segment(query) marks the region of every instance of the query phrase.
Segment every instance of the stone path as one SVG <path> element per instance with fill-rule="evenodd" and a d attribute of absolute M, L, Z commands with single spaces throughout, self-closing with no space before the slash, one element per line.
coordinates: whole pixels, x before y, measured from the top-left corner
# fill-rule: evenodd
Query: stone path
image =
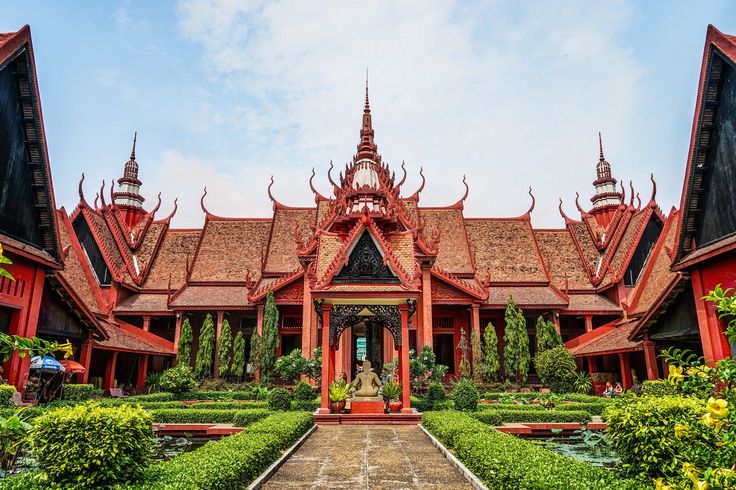
<path fill-rule="evenodd" d="M 450 463 L 417 426 L 320 426 L 263 487 L 267 489 L 306 489 L 310 488 L 392 490 L 408 489 L 445 490 L 464 490 L 473 488 L 458 470 Z"/>

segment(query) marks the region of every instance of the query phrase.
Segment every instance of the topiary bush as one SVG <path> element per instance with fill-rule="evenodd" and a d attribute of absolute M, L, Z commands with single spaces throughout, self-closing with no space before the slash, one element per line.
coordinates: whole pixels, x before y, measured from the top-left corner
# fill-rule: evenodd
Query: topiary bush
<path fill-rule="evenodd" d="M 506 423 L 588 423 L 591 419 L 591 413 L 579 410 L 488 410 L 473 414 L 474 417 L 483 422 L 493 425 L 500 425 L 497 421 Z"/>
<path fill-rule="evenodd" d="M 84 401 L 92 399 L 94 397 L 99 397 L 103 395 L 103 390 L 97 388 L 91 384 L 69 384 L 64 386 L 63 393 L 63 399 L 73 401 Z"/>
<path fill-rule="evenodd" d="M 198 385 L 190 367 L 184 364 L 178 364 L 176 367 L 168 369 L 162 374 L 160 385 L 162 391 L 174 393 L 188 392 L 194 389 Z"/>
<path fill-rule="evenodd" d="M 676 387 L 666 380 L 647 380 L 642 383 L 641 390 L 641 396 L 661 396 L 676 395 Z"/>
<path fill-rule="evenodd" d="M 16 390 L 15 386 L 4 384 L 0 384 L 0 407 L 10 407 L 14 406 L 12 399 L 17 390 Z"/>
<path fill-rule="evenodd" d="M 575 384 L 577 367 L 573 355 L 563 346 L 558 346 L 536 354 L 534 359 L 536 371 L 540 379 L 544 385 L 550 387 L 555 393 L 567 393 L 575 391 Z"/>
<path fill-rule="evenodd" d="M 472 381 L 466 380 L 461 380 L 456 383 L 452 392 L 455 408 L 462 411 L 476 411 L 477 409 L 480 398 L 480 393 L 477 386 Z"/>
<path fill-rule="evenodd" d="M 31 452 L 51 482 L 74 488 L 88 488 L 138 480 L 149 463 L 153 444 L 152 416 L 141 408 L 128 405 L 117 407 L 103 407 L 93 402 L 88 402 L 71 407 L 61 408 L 46 413 L 35 419 L 30 436 Z"/>
<path fill-rule="evenodd" d="M 292 396 L 297 409 L 302 410 L 312 410 L 315 402 L 315 392 L 310 384 L 302 381 L 300 381 L 295 385 Z"/>
<path fill-rule="evenodd" d="M 283 388 L 275 388 L 269 393 L 268 398 L 268 404 L 270 409 L 276 411 L 287 411 L 291 409 L 291 396 L 287 390 Z"/>
<path fill-rule="evenodd" d="M 204 409 L 190 408 L 184 409 L 174 408 L 156 409 L 150 411 L 155 423 L 172 423 L 225 424 L 230 423 L 236 425 L 242 424 L 247 425 L 251 422 L 267 416 L 271 413 L 266 409 L 235 410 L 231 409 Z M 236 424 L 235 421 L 237 417 L 240 423 Z M 243 420 L 248 420 L 248 423 L 244 423 Z"/>
<path fill-rule="evenodd" d="M 436 382 L 430 385 L 426 394 L 425 399 L 429 406 L 429 409 L 434 409 L 438 403 L 444 402 L 447 398 L 447 394 L 442 383 Z"/>

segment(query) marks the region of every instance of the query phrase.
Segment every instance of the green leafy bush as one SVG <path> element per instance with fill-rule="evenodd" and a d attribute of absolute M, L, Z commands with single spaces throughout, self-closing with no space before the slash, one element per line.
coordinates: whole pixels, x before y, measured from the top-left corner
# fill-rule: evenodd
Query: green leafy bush
<path fill-rule="evenodd" d="M 647 380 L 642 383 L 641 392 L 641 396 L 661 396 L 676 395 L 676 389 L 674 385 L 665 380 Z"/>
<path fill-rule="evenodd" d="M 212 375 L 212 367 L 214 359 L 215 335 L 215 331 L 214 322 L 209 312 L 205 317 L 200 333 L 198 341 L 198 349 L 195 358 L 195 363 L 194 374 L 196 378 L 201 380 Z"/>
<path fill-rule="evenodd" d="M 298 411 L 294 412 L 275 414 L 255 422 L 246 429 L 250 433 L 262 433 L 275 434 L 281 442 L 282 448 L 291 447 L 314 423 L 313 416 L 306 412 Z"/>
<path fill-rule="evenodd" d="M 287 411 L 291 409 L 291 395 L 286 389 L 282 388 L 275 388 L 269 393 L 268 398 L 268 404 L 270 409 L 276 411 Z"/>
<path fill-rule="evenodd" d="M 302 381 L 300 381 L 295 386 L 292 395 L 297 409 L 302 410 L 310 410 L 314 406 L 315 398 L 315 392 L 310 384 Z"/>
<path fill-rule="evenodd" d="M 505 423 L 586 423 L 590 421 L 591 413 L 579 410 L 488 410 L 472 414 L 480 421 L 494 425 L 498 425 L 497 419 Z"/>
<path fill-rule="evenodd" d="M 12 400 L 13 396 L 17 392 L 15 386 L 4 384 L 0 384 L 0 407 L 12 407 L 14 404 Z"/>
<path fill-rule="evenodd" d="M 582 411 L 590 413 L 592 415 L 602 415 L 604 411 L 611 404 L 607 403 L 560 403 L 554 407 L 554 411 Z M 530 411 L 542 411 L 547 410 L 540 404 L 535 403 L 529 404 L 516 404 L 494 403 L 480 403 L 479 410 L 487 411 L 494 410 L 507 410 Z"/>
<path fill-rule="evenodd" d="M 32 426 L 27 422 L 28 416 L 23 414 L 23 409 L 21 408 L 11 415 L 7 417 L 0 417 L 0 468 L 3 476 L 13 473 L 24 450 L 24 446 L 29 442 L 28 435 Z"/>
<path fill-rule="evenodd" d="M 454 385 L 452 395 L 454 401 L 455 409 L 463 411 L 473 411 L 477 410 L 478 405 L 480 398 L 480 394 L 477 386 L 472 381 L 466 380 L 461 380 Z"/>
<path fill-rule="evenodd" d="M 489 488 L 501 490 L 534 489 L 554 490 L 627 489 L 650 488 L 631 480 L 623 480 L 613 472 L 558 454 L 532 443 L 510 435 L 502 434 L 489 426 L 478 421 L 472 416 L 458 412 L 432 412 L 424 415 L 422 421 L 423 426 L 455 453 L 458 458 Z"/>
<path fill-rule="evenodd" d="M 265 409 L 237 410 L 228 409 L 222 410 L 189 408 L 191 409 L 156 409 L 150 411 L 154 422 L 161 423 L 196 423 L 207 424 L 234 423 L 236 416 L 242 415 L 241 419 L 254 420 L 268 416 L 271 412 Z"/>
<path fill-rule="evenodd" d="M 47 412 L 36 419 L 30 437 L 32 453 L 51 482 L 62 484 L 76 488 L 86 488 L 136 480 L 140 478 L 149 462 L 153 444 L 153 433 L 150 415 L 141 408 L 126 405 L 118 407 L 103 407 L 93 402 L 88 402 L 74 407 L 62 408 Z"/>
<path fill-rule="evenodd" d="M 184 364 L 178 364 L 176 367 L 168 369 L 163 373 L 160 382 L 160 388 L 164 391 L 174 393 L 188 392 L 195 388 L 197 384 L 194 376 L 189 366 Z"/>
<path fill-rule="evenodd" d="M 576 364 L 573 355 L 563 346 L 559 346 L 535 354 L 535 367 L 538 375 L 543 384 L 550 387 L 555 393 L 567 393 L 575 390 L 574 386 L 576 378 Z"/>
<path fill-rule="evenodd" d="M 78 401 L 83 401 L 92 399 L 94 397 L 102 396 L 103 390 L 97 388 L 91 384 L 69 384 L 64 386 L 63 393 L 63 397 L 65 400 Z"/>
<path fill-rule="evenodd" d="M 142 401 L 158 402 L 167 401 L 174 401 L 174 394 L 169 392 L 160 392 L 151 394 L 130 396 L 125 399 L 127 402 Z"/>
<path fill-rule="evenodd" d="M 447 397 L 447 394 L 444 387 L 442 383 L 436 382 L 430 385 L 426 394 L 425 398 L 430 407 L 430 409 L 434 409 L 436 404 L 446 401 Z"/>

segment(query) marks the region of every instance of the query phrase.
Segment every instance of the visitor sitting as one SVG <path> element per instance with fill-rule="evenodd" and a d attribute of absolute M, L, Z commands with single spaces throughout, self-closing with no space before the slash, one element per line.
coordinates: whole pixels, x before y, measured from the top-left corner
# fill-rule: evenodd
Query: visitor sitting
<path fill-rule="evenodd" d="M 614 398 L 616 393 L 614 388 L 611 382 L 606 382 L 606 387 L 602 395 L 605 397 Z"/>
<path fill-rule="evenodd" d="M 612 397 L 618 397 L 622 395 L 624 390 L 620 382 L 617 382 L 614 391 L 614 396 Z"/>

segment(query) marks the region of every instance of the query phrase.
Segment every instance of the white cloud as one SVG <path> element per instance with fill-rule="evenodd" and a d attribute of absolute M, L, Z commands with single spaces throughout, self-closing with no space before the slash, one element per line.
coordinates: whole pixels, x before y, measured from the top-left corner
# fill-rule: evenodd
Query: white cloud
<path fill-rule="evenodd" d="M 192 110 L 190 128 L 199 133 L 225 133 L 241 151 L 227 164 L 198 160 L 169 152 L 166 156 L 173 169 L 184 162 L 186 171 L 196 173 L 197 183 L 220 188 L 211 205 L 226 214 L 248 216 L 268 208 L 265 196 L 268 173 L 275 173 L 278 191 L 289 204 L 302 205 L 313 202 L 307 184 L 308 168 L 317 163 L 322 189 L 327 190 L 325 171 L 330 159 L 344 163 L 350 159 L 358 139 L 365 67 L 369 67 L 373 118 L 379 150 L 396 171 L 405 159 L 410 170 L 407 194 L 417 185 L 419 165 L 424 165 L 427 184 L 423 197 L 425 205 L 452 203 L 462 194 L 462 174 L 467 173 L 472 191 L 466 205 L 467 215 L 504 216 L 520 214 L 528 207 L 527 186 L 533 185 L 537 199 L 535 223 L 541 226 L 560 225 L 556 198 L 563 196 L 571 213 L 575 190 L 589 197 L 597 158 L 597 131 L 601 129 L 615 175 L 621 176 L 623 165 L 616 162 L 617 149 L 636 139 L 642 125 L 634 124 L 641 70 L 619 36 L 629 21 L 629 6 L 622 2 L 532 3 L 485 6 L 450 1 L 418 2 L 244 2 L 233 0 L 181 0 L 179 8 L 181 34 L 202 48 L 202 62 L 212 94 Z M 633 173 L 643 183 L 646 168 Z M 224 98 L 239 100 L 233 104 L 218 103 Z"/>

